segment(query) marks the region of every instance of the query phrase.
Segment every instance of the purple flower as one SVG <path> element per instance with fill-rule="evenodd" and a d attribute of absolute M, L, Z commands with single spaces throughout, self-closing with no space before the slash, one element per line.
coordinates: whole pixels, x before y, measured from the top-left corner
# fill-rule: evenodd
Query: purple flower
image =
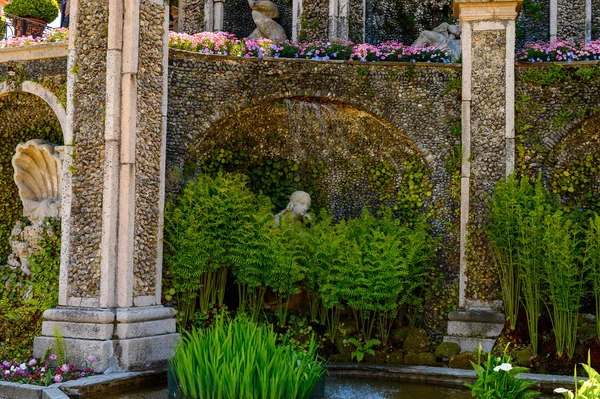
<path fill-rule="evenodd" d="M 56 383 L 58 383 L 62 381 L 63 379 L 63 377 L 59 374 L 58 374 L 54 376 L 53 381 Z"/>
<path fill-rule="evenodd" d="M 56 354 L 52 354 L 47 358 L 51 361 L 55 361 L 57 360 L 57 356 Z"/>

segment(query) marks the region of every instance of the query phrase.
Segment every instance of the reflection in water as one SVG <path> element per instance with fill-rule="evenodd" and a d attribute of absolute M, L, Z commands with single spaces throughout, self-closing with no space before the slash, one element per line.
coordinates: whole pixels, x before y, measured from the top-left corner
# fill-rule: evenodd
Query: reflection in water
<path fill-rule="evenodd" d="M 427 385 L 408 384 L 388 381 L 358 380 L 350 380 L 328 379 L 326 387 L 325 399 L 395 399 L 399 398 L 422 399 L 444 399 L 448 398 L 459 399 L 464 399 L 471 398 L 470 391 Z"/>
<path fill-rule="evenodd" d="M 325 390 L 325 395 L 324 399 L 395 399 L 399 398 L 408 399 L 466 399 L 471 398 L 470 392 L 467 390 L 456 389 L 426 385 L 407 384 L 403 383 L 384 381 L 362 380 L 348 380 L 332 378 L 328 378 Z M 142 392 L 130 393 L 126 393 L 118 395 L 103 395 L 101 399 L 167 399 L 168 395 L 167 390 L 163 388 L 155 388 L 155 389 Z"/>

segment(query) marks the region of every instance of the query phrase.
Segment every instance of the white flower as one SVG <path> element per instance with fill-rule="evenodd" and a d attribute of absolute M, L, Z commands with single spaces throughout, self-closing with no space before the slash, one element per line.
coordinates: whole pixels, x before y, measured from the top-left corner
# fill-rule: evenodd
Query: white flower
<path fill-rule="evenodd" d="M 24 363 L 23 363 L 19 366 L 21 370 L 25 370 L 27 369 L 27 365 Z"/>
<path fill-rule="evenodd" d="M 6 375 L 10 374 L 10 372 L 11 371 L 7 370 L 5 372 Z"/>
<path fill-rule="evenodd" d="M 569 398 L 574 398 L 574 395 L 572 391 L 564 388 L 556 388 L 554 391 L 554 393 L 567 393 L 568 391 Z"/>
<path fill-rule="evenodd" d="M 503 363 L 500 365 L 495 367 L 494 370 L 496 372 L 500 371 L 501 370 L 506 372 L 511 370 L 512 369 L 512 365 L 509 363 Z"/>

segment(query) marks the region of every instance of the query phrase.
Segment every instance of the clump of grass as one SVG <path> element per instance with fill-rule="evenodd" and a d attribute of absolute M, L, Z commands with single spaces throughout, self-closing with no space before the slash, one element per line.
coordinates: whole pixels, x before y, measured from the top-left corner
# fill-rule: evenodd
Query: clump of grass
<path fill-rule="evenodd" d="M 309 398 L 315 386 L 325 372 L 325 368 L 316 355 L 316 345 L 313 337 L 306 352 L 295 350 L 291 345 L 279 344 L 272 326 L 259 325 L 242 316 L 238 316 L 234 321 L 225 321 L 220 317 L 210 329 L 194 329 L 190 332 L 184 333 L 181 341 L 176 347 L 174 356 L 170 360 L 171 369 L 174 374 L 178 390 L 184 397 L 192 399 L 216 398 L 233 399 L 275 398 L 300 399 Z"/>

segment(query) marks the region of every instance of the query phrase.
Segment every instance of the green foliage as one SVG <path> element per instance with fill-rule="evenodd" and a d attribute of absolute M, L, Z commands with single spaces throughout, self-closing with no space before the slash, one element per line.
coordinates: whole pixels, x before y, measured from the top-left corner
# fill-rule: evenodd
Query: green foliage
<path fill-rule="evenodd" d="M 170 360 L 170 366 L 175 375 L 180 393 L 189 398 L 227 398 L 231 399 L 276 398 L 302 399 L 309 398 L 316 384 L 325 373 L 325 369 L 316 356 L 316 346 L 313 338 L 306 352 L 297 351 L 290 345 L 277 344 L 278 336 L 271 327 L 260 326 L 243 317 L 239 317 L 228 323 L 220 319 L 216 321 L 212 328 L 200 330 L 194 329 L 189 333 L 184 333 L 181 341 L 175 349 L 175 354 Z"/>
<path fill-rule="evenodd" d="M 322 236 L 322 242 L 317 251 L 315 265 L 321 272 L 319 291 L 325 307 L 329 309 L 347 307 L 353 311 L 358 330 L 365 342 L 369 340 L 377 322 L 379 322 L 379 332 L 385 345 L 390 329 L 400 306 L 420 306 L 422 302 L 420 290 L 427 284 L 430 267 L 429 260 L 433 257 L 432 242 L 423 222 L 417 224 L 412 228 L 404 227 L 398 219 L 393 219 L 389 208 L 378 220 L 368 210 L 364 211 L 360 219 L 344 221 L 330 227 Z"/>
<path fill-rule="evenodd" d="M 11 251 L 9 243 L 10 235 L 16 221 L 20 219 L 22 214 L 22 204 L 19 198 L 18 189 L 14 181 L 14 170 L 11 163 L 12 157 L 18 144 L 35 138 L 49 141 L 56 144 L 62 144 L 62 131 L 58 122 L 50 123 L 43 121 L 27 127 L 18 131 L 4 131 L 0 132 L 0 188 L 0 214 L 4 215 L 0 223 L 0 265 L 4 264 Z M 6 102 L 3 104 L 0 103 L 0 107 L 4 106 L 4 112 L 9 112 L 10 102 Z"/>
<path fill-rule="evenodd" d="M 4 16 L 2 15 L 0 15 L 0 40 L 4 39 L 6 32 L 6 20 Z"/>
<path fill-rule="evenodd" d="M 512 175 L 507 180 L 498 182 L 490 204 L 489 223 L 487 233 L 494 255 L 500 279 L 506 315 L 512 329 L 515 329 L 521 301 L 523 301 L 527 316 L 529 332 L 533 350 L 537 355 L 538 337 L 537 332 L 538 320 L 541 315 L 542 283 L 541 274 L 547 256 L 543 243 L 545 216 L 550 214 L 552 207 L 539 177 L 533 186 L 528 177 L 524 177 L 519 181 Z"/>
<path fill-rule="evenodd" d="M 547 304 L 551 309 L 550 314 L 556 341 L 557 354 L 560 358 L 565 352 L 571 359 L 575 351 L 575 346 L 577 342 L 577 326 L 578 314 L 581 300 L 584 294 L 584 280 L 583 269 L 580 264 L 580 257 L 578 253 L 580 230 L 579 226 L 571 221 L 563 211 L 557 210 L 553 214 L 545 216 L 544 225 L 543 246 L 546 256 L 542 271 L 543 277 L 547 286 L 547 293 L 549 300 Z"/>
<path fill-rule="evenodd" d="M 395 214 L 400 220 L 405 222 L 410 225 L 419 222 L 423 215 L 426 199 L 432 196 L 432 183 L 427 179 L 428 174 L 423 163 L 416 161 L 406 161 L 404 164 L 404 173 L 398 190 L 397 201 L 393 208 Z"/>
<path fill-rule="evenodd" d="M 62 365 L 66 363 L 66 355 L 64 343 L 64 339 L 58 327 L 59 326 L 55 326 L 53 331 L 54 339 L 53 353 L 56 354 L 58 363 Z"/>
<path fill-rule="evenodd" d="M 356 349 L 351 354 L 352 359 L 356 358 L 357 362 L 360 363 L 364 358 L 366 354 L 375 355 L 375 352 L 373 348 L 381 344 L 381 341 L 376 339 L 372 339 L 366 342 L 363 342 L 353 337 L 347 339 L 347 344 L 354 345 Z"/>
<path fill-rule="evenodd" d="M 26 361 L 31 358 L 31 351 L 34 337 L 41 334 L 42 315 L 44 311 L 57 305 L 58 301 L 58 281 L 60 261 L 60 224 L 57 220 L 46 219 L 45 224 L 47 228 L 46 234 L 39 244 L 42 249 L 29 257 L 31 276 L 26 276 L 20 269 L 14 270 L 7 266 L 0 266 L 0 358 Z"/>
<path fill-rule="evenodd" d="M 179 321 L 184 327 L 190 324 L 197 307 L 206 314 L 211 304 L 223 305 L 227 273 L 232 261 L 232 254 L 236 253 L 238 246 L 245 246 L 248 240 L 254 240 L 257 229 L 254 227 L 263 225 L 267 218 L 272 218 L 270 202 L 265 198 L 254 195 L 247 187 L 247 181 L 244 176 L 235 174 L 225 175 L 219 174 L 215 179 L 203 174 L 188 183 L 177 202 L 169 202 L 166 207 L 165 226 L 167 250 L 166 257 L 173 288 L 178 301 Z"/>
<path fill-rule="evenodd" d="M 510 356 L 506 354 L 506 349 L 504 353 L 501 357 L 492 356 L 489 352 L 487 360 L 481 365 L 470 362 L 477 373 L 477 381 L 473 384 L 464 384 L 472 390 L 472 396 L 478 399 L 520 399 L 533 398 L 538 396 L 542 393 L 528 389 L 536 383 L 520 379 L 518 375 L 529 370 L 523 367 L 512 367 Z M 481 347 L 478 358 L 481 359 Z"/>
<path fill-rule="evenodd" d="M 600 180 L 598 177 L 600 174 L 600 154 L 595 154 L 578 159 L 574 159 L 566 166 L 562 169 L 553 171 L 550 181 L 549 187 L 551 192 L 561 196 L 566 205 L 572 208 L 582 208 L 591 211 L 596 212 L 600 211 Z"/>
<path fill-rule="evenodd" d="M 521 77 L 521 82 L 535 84 L 542 86 L 554 85 L 565 80 L 568 76 L 566 68 L 561 65 L 551 65 L 548 67 L 533 67 L 525 69 Z"/>
<path fill-rule="evenodd" d="M 523 4 L 523 9 L 526 16 L 538 22 L 542 21 L 545 17 L 543 9 L 543 2 L 534 2 L 531 0 L 525 0 Z"/>
<path fill-rule="evenodd" d="M 59 11 L 59 7 L 56 0 L 12 0 L 12 2 L 4 6 L 4 10 L 5 14 L 15 15 L 16 16 L 26 18 L 34 18 L 42 20 L 47 23 L 51 23 L 58 17 Z"/>
<path fill-rule="evenodd" d="M 565 398 L 570 399 L 595 399 L 600 398 L 600 375 L 591 365 L 591 359 L 589 351 L 588 354 L 588 360 L 587 364 L 581 364 L 588 376 L 588 380 L 578 380 L 577 375 L 577 369 L 575 368 L 574 376 L 575 384 L 575 394 L 570 390 L 562 388 L 558 388 L 553 391 L 556 393 L 562 393 Z"/>
<path fill-rule="evenodd" d="M 593 284 L 594 295 L 595 299 L 597 335 L 600 339 L 600 215 L 595 215 L 590 221 L 589 227 L 586 231 L 585 238 L 585 251 L 584 264 L 586 269 L 586 273 Z"/>

